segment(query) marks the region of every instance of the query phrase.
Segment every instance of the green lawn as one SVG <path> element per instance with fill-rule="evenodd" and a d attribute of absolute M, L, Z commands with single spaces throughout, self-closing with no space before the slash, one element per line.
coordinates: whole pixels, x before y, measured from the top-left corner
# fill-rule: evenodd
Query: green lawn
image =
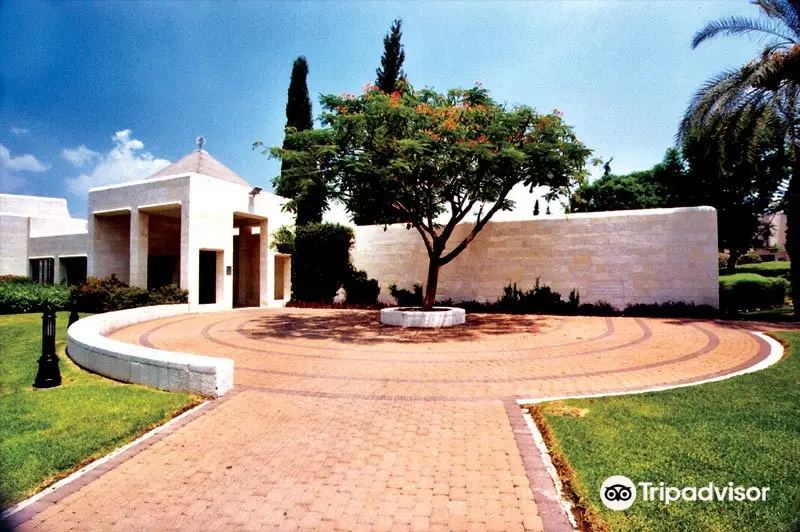
<path fill-rule="evenodd" d="M 758 263 L 740 265 L 736 266 L 736 272 L 745 272 L 758 273 L 767 276 L 782 276 L 790 273 L 790 262 L 786 261 L 772 261 L 768 262 Z"/>
<path fill-rule="evenodd" d="M 556 461 L 564 458 L 573 471 L 575 490 L 593 513 L 608 524 L 612 530 L 766 530 L 771 531 L 800 530 L 800 333 L 776 333 L 780 340 L 790 343 L 789 355 L 776 365 L 762 371 L 719 382 L 662 392 L 594 399 L 562 401 L 540 405 L 535 416 L 544 421 L 544 434 L 550 429 L 556 441 L 550 442 Z M 770 487 L 766 502 L 676 502 L 668 504 L 641 501 L 641 492 L 630 510 L 616 512 L 606 509 L 599 499 L 599 487 L 607 477 L 618 474 L 629 477 L 634 483 L 649 481 L 677 487 L 715 485 L 725 487 L 729 481 L 736 485 Z"/>
<path fill-rule="evenodd" d="M 23 499 L 84 464 L 101 456 L 201 401 L 198 396 L 169 393 L 141 386 L 119 383 L 81 370 L 64 355 L 68 312 L 59 312 L 57 324 L 57 349 L 63 381 L 62 387 L 35 391 L 32 386 L 38 368 L 37 361 L 41 351 L 41 314 L 0 315 L 0 436 L 0 505 L 7 507 Z"/>

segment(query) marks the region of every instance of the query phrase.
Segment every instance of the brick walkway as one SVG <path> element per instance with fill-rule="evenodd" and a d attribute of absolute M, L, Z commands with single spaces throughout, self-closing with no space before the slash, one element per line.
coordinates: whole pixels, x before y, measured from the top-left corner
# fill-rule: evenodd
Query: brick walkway
<path fill-rule="evenodd" d="M 437 331 L 381 327 L 374 311 L 263 310 L 181 316 L 140 324 L 113 333 L 115 339 L 166 349 L 234 358 L 236 389 L 204 414 L 40 512 L 21 527 L 48 529 L 160 529 L 225 530 L 229 529 L 400 530 L 563 530 L 565 522 L 542 480 L 537 454 L 514 399 L 622 391 L 689 382 L 726 374 L 753 365 L 767 355 L 765 342 L 743 330 L 705 321 L 586 317 L 496 316 L 470 315 L 466 327 Z"/>

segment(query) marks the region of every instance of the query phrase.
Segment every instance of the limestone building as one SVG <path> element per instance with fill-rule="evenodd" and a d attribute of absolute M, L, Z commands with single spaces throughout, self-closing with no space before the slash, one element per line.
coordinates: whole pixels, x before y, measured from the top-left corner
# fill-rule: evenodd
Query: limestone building
<path fill-rule="evenodd" d="M 69 218 L 65 199 L 0 195 L 0 274 L 28 275 L 42 282 L 76 282 L 87 276 L 103 277 L 113 274 L 129 285 L 150 289 L 173 283 L 189 291 L 189 305 L 215 305 L 221 308 L 282 305 L 290 296 L 290 257 L 269 249 L 269 235 L 282 225 L 294 223 L 292 215 L 281 210 L 286 199 L 254 187 L 202 149 L 198 149 L 146 179 L 90 189 L 88 221 Z"/>

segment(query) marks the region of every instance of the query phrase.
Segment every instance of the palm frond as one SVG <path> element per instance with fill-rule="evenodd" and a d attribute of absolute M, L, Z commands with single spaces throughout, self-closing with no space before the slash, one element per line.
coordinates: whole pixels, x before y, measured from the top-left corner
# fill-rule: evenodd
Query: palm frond
<path fill-rule="evenodd" d="M 695 34 L 692 40 L 692 48 L 696 48 L 700 44 L 705 41 L 720 35 L 732 35 L 755 34 L 755 38 L 763 40 L 769 37 L 776 37 L 788 43 L 797 43 L 796 37 L 786 30 L 785 25 L 775 22 L 736 16 L 733 16 L 719 20 L 711 22 Z"/>
<path fill-rule="evenodd" d="M 800 2 L 788 0 L 755 0 L 753 3 L 760 8 L 765 15 L 771 18 L 776 19 L 784 23 L 796 36 L 800 38 Z"/>

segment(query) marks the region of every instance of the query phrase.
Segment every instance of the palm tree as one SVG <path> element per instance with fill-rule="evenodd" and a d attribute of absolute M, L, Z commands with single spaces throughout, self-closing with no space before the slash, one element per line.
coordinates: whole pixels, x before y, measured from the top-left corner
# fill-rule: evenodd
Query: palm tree
<path fill-rule="evenodd" d="M 734 16 L 709 23 L 696 33 L 692 41 L 693 48 L 708 40 L 721 35 L 744 35 L 757 39 L 765 45 L 760 55 L 740 68 L 723 72 L 712 78 L 695 94 L 680 126 L 679 139 L 684 140 L 696 129 L 711 130 L 718 136 L 722 155 L 730 160 L 739 157 L 752 159 L 763 140 L 777 129 L 783 138 L 792 162 L 791 176 L 800 176 L 800 0 L 757 0 L 753 2 L 765 17 L 751 18 Z M 800 180 L 790 179 L 787 192 L 787 240 L 786 249 L 792 261 L 792 292 L 800 302 Z M 800 317 L 800 304 L 795 304 L 795 315 Z"/>

